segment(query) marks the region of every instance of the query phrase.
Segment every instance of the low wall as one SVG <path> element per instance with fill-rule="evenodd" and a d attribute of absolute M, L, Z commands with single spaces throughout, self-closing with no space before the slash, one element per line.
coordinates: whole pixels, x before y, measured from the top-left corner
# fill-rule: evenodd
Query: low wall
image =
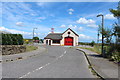
<path fill-rule="evenodd" d="M 2 50 L 2 55 L 7 55 L 14 54 L 21 53 L 26 51 L 26 46 L 22 45 L 4 45 L 0 46 L 0 47 Z"/>

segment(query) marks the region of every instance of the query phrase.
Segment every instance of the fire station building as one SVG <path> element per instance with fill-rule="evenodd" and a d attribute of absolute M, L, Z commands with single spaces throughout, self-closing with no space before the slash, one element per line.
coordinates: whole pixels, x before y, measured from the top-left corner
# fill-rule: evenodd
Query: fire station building
<path fill-rule="evenodd" d="M 47 35 L 44 39 L 44 44 L 47 45 L 56 45 L 69 46 L 77 46 L 78 45 L 78 41 L 79 35 L 75 33 L 72 29 L 68 28 L 65 32 L 61 33 L 51 33 Z"/>

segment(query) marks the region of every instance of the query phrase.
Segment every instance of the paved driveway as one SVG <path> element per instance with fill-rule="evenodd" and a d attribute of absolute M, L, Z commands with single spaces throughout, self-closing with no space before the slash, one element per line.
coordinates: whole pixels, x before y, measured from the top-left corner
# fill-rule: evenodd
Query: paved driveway
<path fill-rule="evenodd" d="M 94 78 L 94 77 L 88 68 L 87 62 L 84 56 L 84 54 L 79 51 L 76 50 L 76 49 L 60 46 L 44 46 L 48 49 L 40 55 L 35 56 L 30 58 L 16 61 L 11 62 L 7 62 L 2 64 L 3 72 L 2 74 L 3 78 Z"/>

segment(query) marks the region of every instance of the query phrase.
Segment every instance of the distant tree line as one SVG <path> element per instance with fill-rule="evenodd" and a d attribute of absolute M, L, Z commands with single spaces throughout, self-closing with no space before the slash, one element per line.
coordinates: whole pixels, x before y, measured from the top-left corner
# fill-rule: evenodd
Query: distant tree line
<path fill-rule="evenodd" d="M 82 45 L 88 45 L 93 47 L 96 43 L 93 41 L 89 43 L 87 42 L 80 42 L 77 44 Z"/>
<path fill-rule="evenodd" d="M 5 45 L 23 45 L 24 41 L 23 40 L 23 36 L 20 34 L 1 34 L 2 38 L 2 43 L 0 44 Z"/>

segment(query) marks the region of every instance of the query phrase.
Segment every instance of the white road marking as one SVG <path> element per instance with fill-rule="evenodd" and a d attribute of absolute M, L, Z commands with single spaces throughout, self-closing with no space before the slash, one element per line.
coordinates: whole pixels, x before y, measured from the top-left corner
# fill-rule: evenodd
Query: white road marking
<path fill-rule="evenodd" d="M 40 67 L 36 69 L 31 72 L 29 72 L 26 74 L 18 78 L 23 78 L 30 74 L 42 69 L 43 68 L 51 64 L 53 62 L 49 63 L 48 63 L 43 66 Z M 65 55 L 63 54 L 66 54 L 66 51 L 63 51 L 65 52 L 53 61 L 54 62 Z"/>
<path fill-rule="evenodd" d="M 67 51 L 63 52 L 66 53 L 66 52 Z"/>

